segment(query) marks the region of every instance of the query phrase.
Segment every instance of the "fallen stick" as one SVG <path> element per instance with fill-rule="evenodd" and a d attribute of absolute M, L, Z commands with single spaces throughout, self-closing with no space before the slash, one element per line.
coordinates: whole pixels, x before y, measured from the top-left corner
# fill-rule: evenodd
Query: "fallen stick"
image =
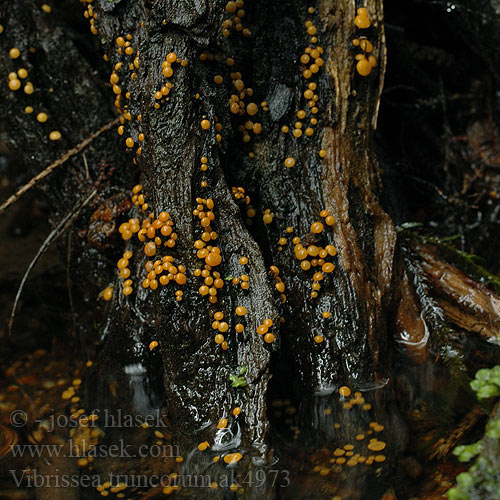
<path fill-rule="evenodd" d="M 73 208 L 51 232 L 44 241 L 37 253 L 30 263 L 24 275 L 18 288 L 8 325 L 8 332 L 10 336 L 18 304 L 25 284 L 32 270 L 40 258 L 50 245 L 59 237 L 78 215 L 82 209 L 86 206 L 97 193 L 95 188 L 85 199 L 82 203 L 78 202 Z"/>
<path fill-rule="evenodd" d="M 0 207 L 0 214 L 2 214 L 8 207 L 14 203 L 24 194 L 32 188 L 39 182 L 50 174 L 55 169 L 65 163 L 68 159 L 77 154 L 87 147 L 94 139 L 104 132 L 110 129 L 119 122 L 119 118 L 116 118 L 99 129 L 73 148 L 69 150 L 62 156 L 34 177 L 6 200 Z"/>

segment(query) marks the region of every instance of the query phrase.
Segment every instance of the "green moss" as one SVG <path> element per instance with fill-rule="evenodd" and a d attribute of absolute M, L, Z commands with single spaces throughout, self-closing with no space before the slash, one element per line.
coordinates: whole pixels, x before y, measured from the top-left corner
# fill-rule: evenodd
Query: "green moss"
<path fill-rule="evenodd" d="M 460 474 L 456 477 L 457 484 L 446 493 L 449 500 L 498 500 L 500 496 L 500 409 L 498 406 L 492 418 L 488 421 L 483 438 L 476 443 L 456 447 L 453 452 L 461 462 L 467 462 L 475 458 L 475 462 L 468 471 Z M 489 399 L 500 395 L 500 366 L 496 366 L 490 369 L 482 369 L 477 372 L 475 378 L 470 385 L 477 394 L 478 399 Z"/>
<path fill-rule="evenodd" d="M 487 284 L 491 289 L 500 294 L 500 278 L 487 270 L 483 265 L 483 259 L 476 255 L 466 252 L 455 247 L 453 242 L 461 237 L 457 235 L 446 237 L 441 237 L 425 232 L 421 223 L 406 223 L 397 227 L 398 233 L 404 238 L 426 244 L 434 245 L 442 251 L 444 257 L 455 265 L 464 272 L 479 281 Z"/>

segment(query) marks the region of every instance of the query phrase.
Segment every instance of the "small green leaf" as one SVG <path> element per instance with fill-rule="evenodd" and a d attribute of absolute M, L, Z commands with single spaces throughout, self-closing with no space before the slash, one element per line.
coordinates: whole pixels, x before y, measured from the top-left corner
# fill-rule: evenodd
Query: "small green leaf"
<path fill-rule="evenodd" d="M 237 388 L 242 387 L 246 387 L 248 384 L 244 376 L 247 371 L 247 367 L 245 366 L 241 366 L 243 367 L 239 367 L 238 372 L 237 374 L 231 374 L 229 375 L 229 379 L 232 385 L 232 387 Z"/>
<path fill-rule="evenodd" d="M 495 397 L 500 395 L 500 387 L 497 386 L 492 384 L 485 384 L 477 391 L 477 395 L 478 399 L 483 399 L 488 398 Z"/>
<path fill-rule="evenodd" d="M 469 500 L 469 497 L 457 488 L 455 487 L 450 489 L 447 493 L 448 500 Z"/>

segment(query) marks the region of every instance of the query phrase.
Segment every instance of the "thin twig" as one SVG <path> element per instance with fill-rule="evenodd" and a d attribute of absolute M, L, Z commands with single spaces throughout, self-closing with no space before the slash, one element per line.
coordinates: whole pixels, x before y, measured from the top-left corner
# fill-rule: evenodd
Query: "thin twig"
<path fill-rule="evenodd" d="M 72 318 L 73 328 L 73 334 L 77 335 L 76 321 L 71 286 L 72 286 L 71 279 L 70 266 L 71 262 L 72 242 L 72 233 L 70 230 L 68 233 L 67 243 L 66 264 L 66 276 L 68 295 L 69 304 Z"/>
<path fill-rule="evenodd" d="M 25 273 L 19 286 L 11 313 L 8 326 L 8 333 L 11 334 L 12 327 L 14 320 L 19 300 L 28 277 L 39 259 L 48 248 L 66 229 L 74 220 L 80 212 L 91 200 L 97 194 L 97 189 L 93 189 L 91 193 L 87 196 L 83 202 L 77 202 L 68 214 L 66 214 L 59 224 L 49 234 L 40 247 L 37 253 L 30 263 Z"/>
<path fill-rule="evenodd" d="M 87 181 L 90 177 L 88 165 L 86 157 L 85 152 L 83 152 L 82 155 L 83 160 L 85 169 L 85 175 Z"/>
<path fill-rule="evenodd" d="M 58 167 L 65 163 L 68 159 L 77 154 L 87 147 L 90 143 L 102 133 L 110 129 L 119 122 L 119 118 L 116 118 L 99 129 L 88 137 L 75 147 L 69 150 L 62 156 L 34 177 L 27 183 L 21 187 L 18 191 L 8 198 L 0 207 L 0 214 L 2 214 L 5 210 L 7 208 L 14 203 L 24 194 Z"/>

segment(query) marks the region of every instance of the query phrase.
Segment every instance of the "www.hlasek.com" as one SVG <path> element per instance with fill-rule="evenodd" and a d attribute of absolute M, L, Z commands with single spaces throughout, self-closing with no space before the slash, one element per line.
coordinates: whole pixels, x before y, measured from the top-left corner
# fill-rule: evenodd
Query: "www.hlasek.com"
<path fill-rule="evenodd" d="M 148 475 L 140 474 L 131 475 L 127 474 L 94 475 L 88 474 L 59 474 L 57 467 L 54 474 L 39 474 L 36 468 L 29 473 L 24 471 L 9 470 L 17 487 L 34 488 L 50 487 L 52 488 L 91 487 L 99 489 L 110 488 L 118 491 L 128 488 L 154 488 L 158 487 L 211 488 L 215 483 L 219 488 L 240 487 L 246 488 L 253 487 L 261 488 L 268 482 L 268 486 L 286 488 L 290 485 L 289 471 L 273 469 L 249 471 L 243 474 L 227 473 L 217 475 L 203 474 Z"/>
<path fill-rule="evenodd" d="M 175 458 L 180 456 L 179 448 L 175 445 L 171 445 L 145 444 L 133 447 L 132 445 L 125 443 L 123 439 L 118 440 L 118 442 L 109 445 L 88 443 L 85 439 L 80 439 L 75 444 L 70 438 L 66 444 L 19 444 L 11 445 L 11 453 L 13 457 L 48 457 L 81 458 L 91 456 L 97 458 L 144 458 L 148 457 L 157 458 Z M 88 450 L 84 455 L 79 454 L 77 450 Z"/>

